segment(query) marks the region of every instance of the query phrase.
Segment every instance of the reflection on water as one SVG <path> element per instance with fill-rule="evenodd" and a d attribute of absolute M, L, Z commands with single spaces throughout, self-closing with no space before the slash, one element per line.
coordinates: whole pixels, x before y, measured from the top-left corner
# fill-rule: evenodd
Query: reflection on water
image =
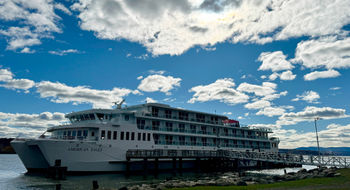
<path fill-rule="evenodd" d="M 26 170 L 22 163 L 17 155 L 12 155 L 0 154 L 0 190 L 27 189 L 41 190 L 50 189 L 54 189 L 56 184 L 62 184 L 62 189 L 92 189 L 92 180 L 97 180 L 100 188 L 109 189 L 116 189 L 125 186 L 133 184 L 151 183 L 163 180 L 169 177 L 173 177 L 171 173 L 165 174 L 161 174 L 156 178 L 152 175 L 147 176 L 146 180 L 142 175 L 136 176 L 132 176 L 127 178 L 122 174 L 103 174 L 97 175 L 75 176 L 67 176 L 67 180 L 57 180 L 49 179 L 43 176 L 27 175 Z M 286 169 L 286 172 L 298 172 L 301 168 L 283 168 L 281 169 L 255 170 L 248 172 L 252 173 L 274 175 L 284 175 L 284 169 Z M 195 178 L 199 177 L 199 174 L 187 172 L 183 174 L 182 178 Z M 316 166 L 304 166 L 302 167 L 308 170 L 311 169 L 316 168 Z"/>

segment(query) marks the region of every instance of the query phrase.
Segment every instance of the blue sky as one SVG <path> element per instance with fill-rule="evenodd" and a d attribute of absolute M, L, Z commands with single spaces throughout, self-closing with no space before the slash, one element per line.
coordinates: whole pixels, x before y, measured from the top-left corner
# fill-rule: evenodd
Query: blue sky
<path fill-rule="evenodd" d="M 113 0 L 87 1 L 39 1 L 9 0 L 0 4 L 0 137 L 37 136 L 47 127 L 63 122 L 65 113 L 93 108 L 111 108 L 114 102 L 125 98 L 127 105 L 132 105 L 155 101 L 177 107 L 226 115 L 245 124 L 272 127 L 275 135 L 281 138 L 281 147 L 289 148 L 315 145 L 313 120 L 317 117 L 323 118 L 319 122 L 321 146 L 349 146 L 350 141 L 349 96 L 350 38 L 349 33 L 350 15 L 348 11 L 350 7 L 350 1 L 305 1 L 301 3 L 295 0 L 275 1 L 238 1 L 222 0 L 218 1 L 202 0 L 191 1 L 181 0 L 148 1 L 136 0 L 131 1 Z"/>

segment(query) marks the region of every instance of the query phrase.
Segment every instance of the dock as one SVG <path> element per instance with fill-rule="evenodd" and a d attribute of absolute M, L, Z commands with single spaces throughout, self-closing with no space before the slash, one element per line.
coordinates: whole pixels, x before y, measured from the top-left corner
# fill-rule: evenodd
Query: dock
<path fill-rule="evenodd" d="M 350 162 L 345 157 L 335 156 L 325 156 L 301 155 L 285 153 L 278 153 L 252 152 L 248 152 L 225 150 L 207 151 L 209 150 L 141 150 L 136 150 L 127 150 L 126 156 L 127 164 L 133 160 L 138 160 L 142 159 L 146 164 L 148 160 L 154 160 L 157 162 L 161 160 L 172 160 L 173 162 L 174 169 L 176 169 L 176 163 L 178 160 L 179 164 L 177 165 L 181 166 L 183 159 L 192 159 L 198 162 L 210 160 L 218 160 L 217 165 L 218 164 L 224 167 L 235 167 L 238 160 L 239 161 L 243 161 L 247 160 L 252 161 L 257 161 L 258 165 L 264 163 L 268 163 L 294 166 L 297 165 L 312 165 L 320 167 L 325 167 L 350 168 Z"/>

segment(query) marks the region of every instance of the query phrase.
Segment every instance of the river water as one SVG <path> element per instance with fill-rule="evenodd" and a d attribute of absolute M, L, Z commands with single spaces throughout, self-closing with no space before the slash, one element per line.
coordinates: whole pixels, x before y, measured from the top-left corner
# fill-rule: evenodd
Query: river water
<path fill-rule="evenodd" d="M 49 179 L 44 176 L 35 176 L 26 174 L 26 170 L 19 158 L 16 154 L 0 154 L 0 190 L 14 190 L 18 189 L 25 190 L 29 189 L 38 190 L 55 189 L 56 184 L 61 184 L 63 189 L 73 189 L 77 190 L 82 189 L 92 189 L 92 180 L 97 180 L 99 185 L 101 189 L 116 189 L 128 185 L 132 184 L 151 183 L 166 179 L 166 178 L 173 177 L 171 173 L 166 173 L 160 174 L 156 179 L 153 175 L 149 175 L 146 179 L 142 175 L 138 176 L 134 176 L 127 178 L 122 174 L 103 174 L 97 175 L 75 176 L 67 176 L 66 180 L 57 180 Z M 268 169 L 270 170 L 249 171 L 252 173 L 266 174 L 277 175 L 284 175 L 284 169 Z M 200 177 L 200 174 L 186 172 L 180 177 L 185 178 L 193 178 Z M 287 172 L 296 172 L 302 168 L 285 168 Z M 303 168 L 310 169 L 316 168 L 314 166 L 303 166 Z"/>

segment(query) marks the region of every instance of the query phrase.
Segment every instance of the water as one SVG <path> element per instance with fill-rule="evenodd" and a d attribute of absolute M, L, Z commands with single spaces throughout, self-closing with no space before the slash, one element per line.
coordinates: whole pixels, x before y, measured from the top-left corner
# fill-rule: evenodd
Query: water
<path fill-rule="evenodd" d="M 117 189 L 121 187 L 134 184 L 151 183 L 155 183 L 163 180 L 169 177 L 173 177 L 171 173 L 167 173 L 161 174 L 156 178 L 152 175 L 147 176 L 146 180 L 142 175 L 136 176 L 132 176 L 127 178 L 122 174 L 102 174 L 96 175 L 74 176 L 67 176 L 65 180 L 57 180 L 49 179 L 44 176 L 32 175 L 27 175 L 26 170 L 22 163 L 17 155 L 13 154 L 0 154 L 0 190 L 14 190 L 18 189 L 25 190 L 29 189 L 38 190 L 55 189 L 56 184 L 61 184 L 63 189 L 72 189 L 79 190 L 92 189 L 92 181 L 97 180 L 99 185 L 101 189 Z M 194 173 L 187 173 L 182 176 L 188 178 L 194 178 L 198 175 Z"/>
<path fill-rule="evenodd" d="M 160 174 L 157 179 L 152 175 L 147 176 L 147 180 L 141 175 L 127 178 L 122 174 L 103 174 L 97 175 L 75 176 L 67 176 L 66 180 L 57 180 L 49 179 L 44 176 L 27 175 L 25 168 L 17 155 L 13 154 L 0 154 L 0 190 L 14 190 L 18 189 L 25 190 L 29 189 L 38 190 L 55 189 L 56 184 L 61 184 L 63 189 L 72 189 L 79 190 L 92 189 L 92 181 L 97 180 L 101 189 L 117 189 L 121 187 L 133 184 L 154 183 L 161 181 L 169 177 L 173 177 L 171 173 L 165 174 L 167 173 Z M 304 166 L 301 168 L 286 168 L 279 169 L 257 170 L 248 171 L 252 173 L 274 175 L 284 175 L 284 169 L 288 172 L 296 172 L 303 168 L 308 170 L 311 169 L 316 168 L 316 166 Z M 181 178 L 197 178 L 202 176 L 200 174 L 185 172 Z"/>

